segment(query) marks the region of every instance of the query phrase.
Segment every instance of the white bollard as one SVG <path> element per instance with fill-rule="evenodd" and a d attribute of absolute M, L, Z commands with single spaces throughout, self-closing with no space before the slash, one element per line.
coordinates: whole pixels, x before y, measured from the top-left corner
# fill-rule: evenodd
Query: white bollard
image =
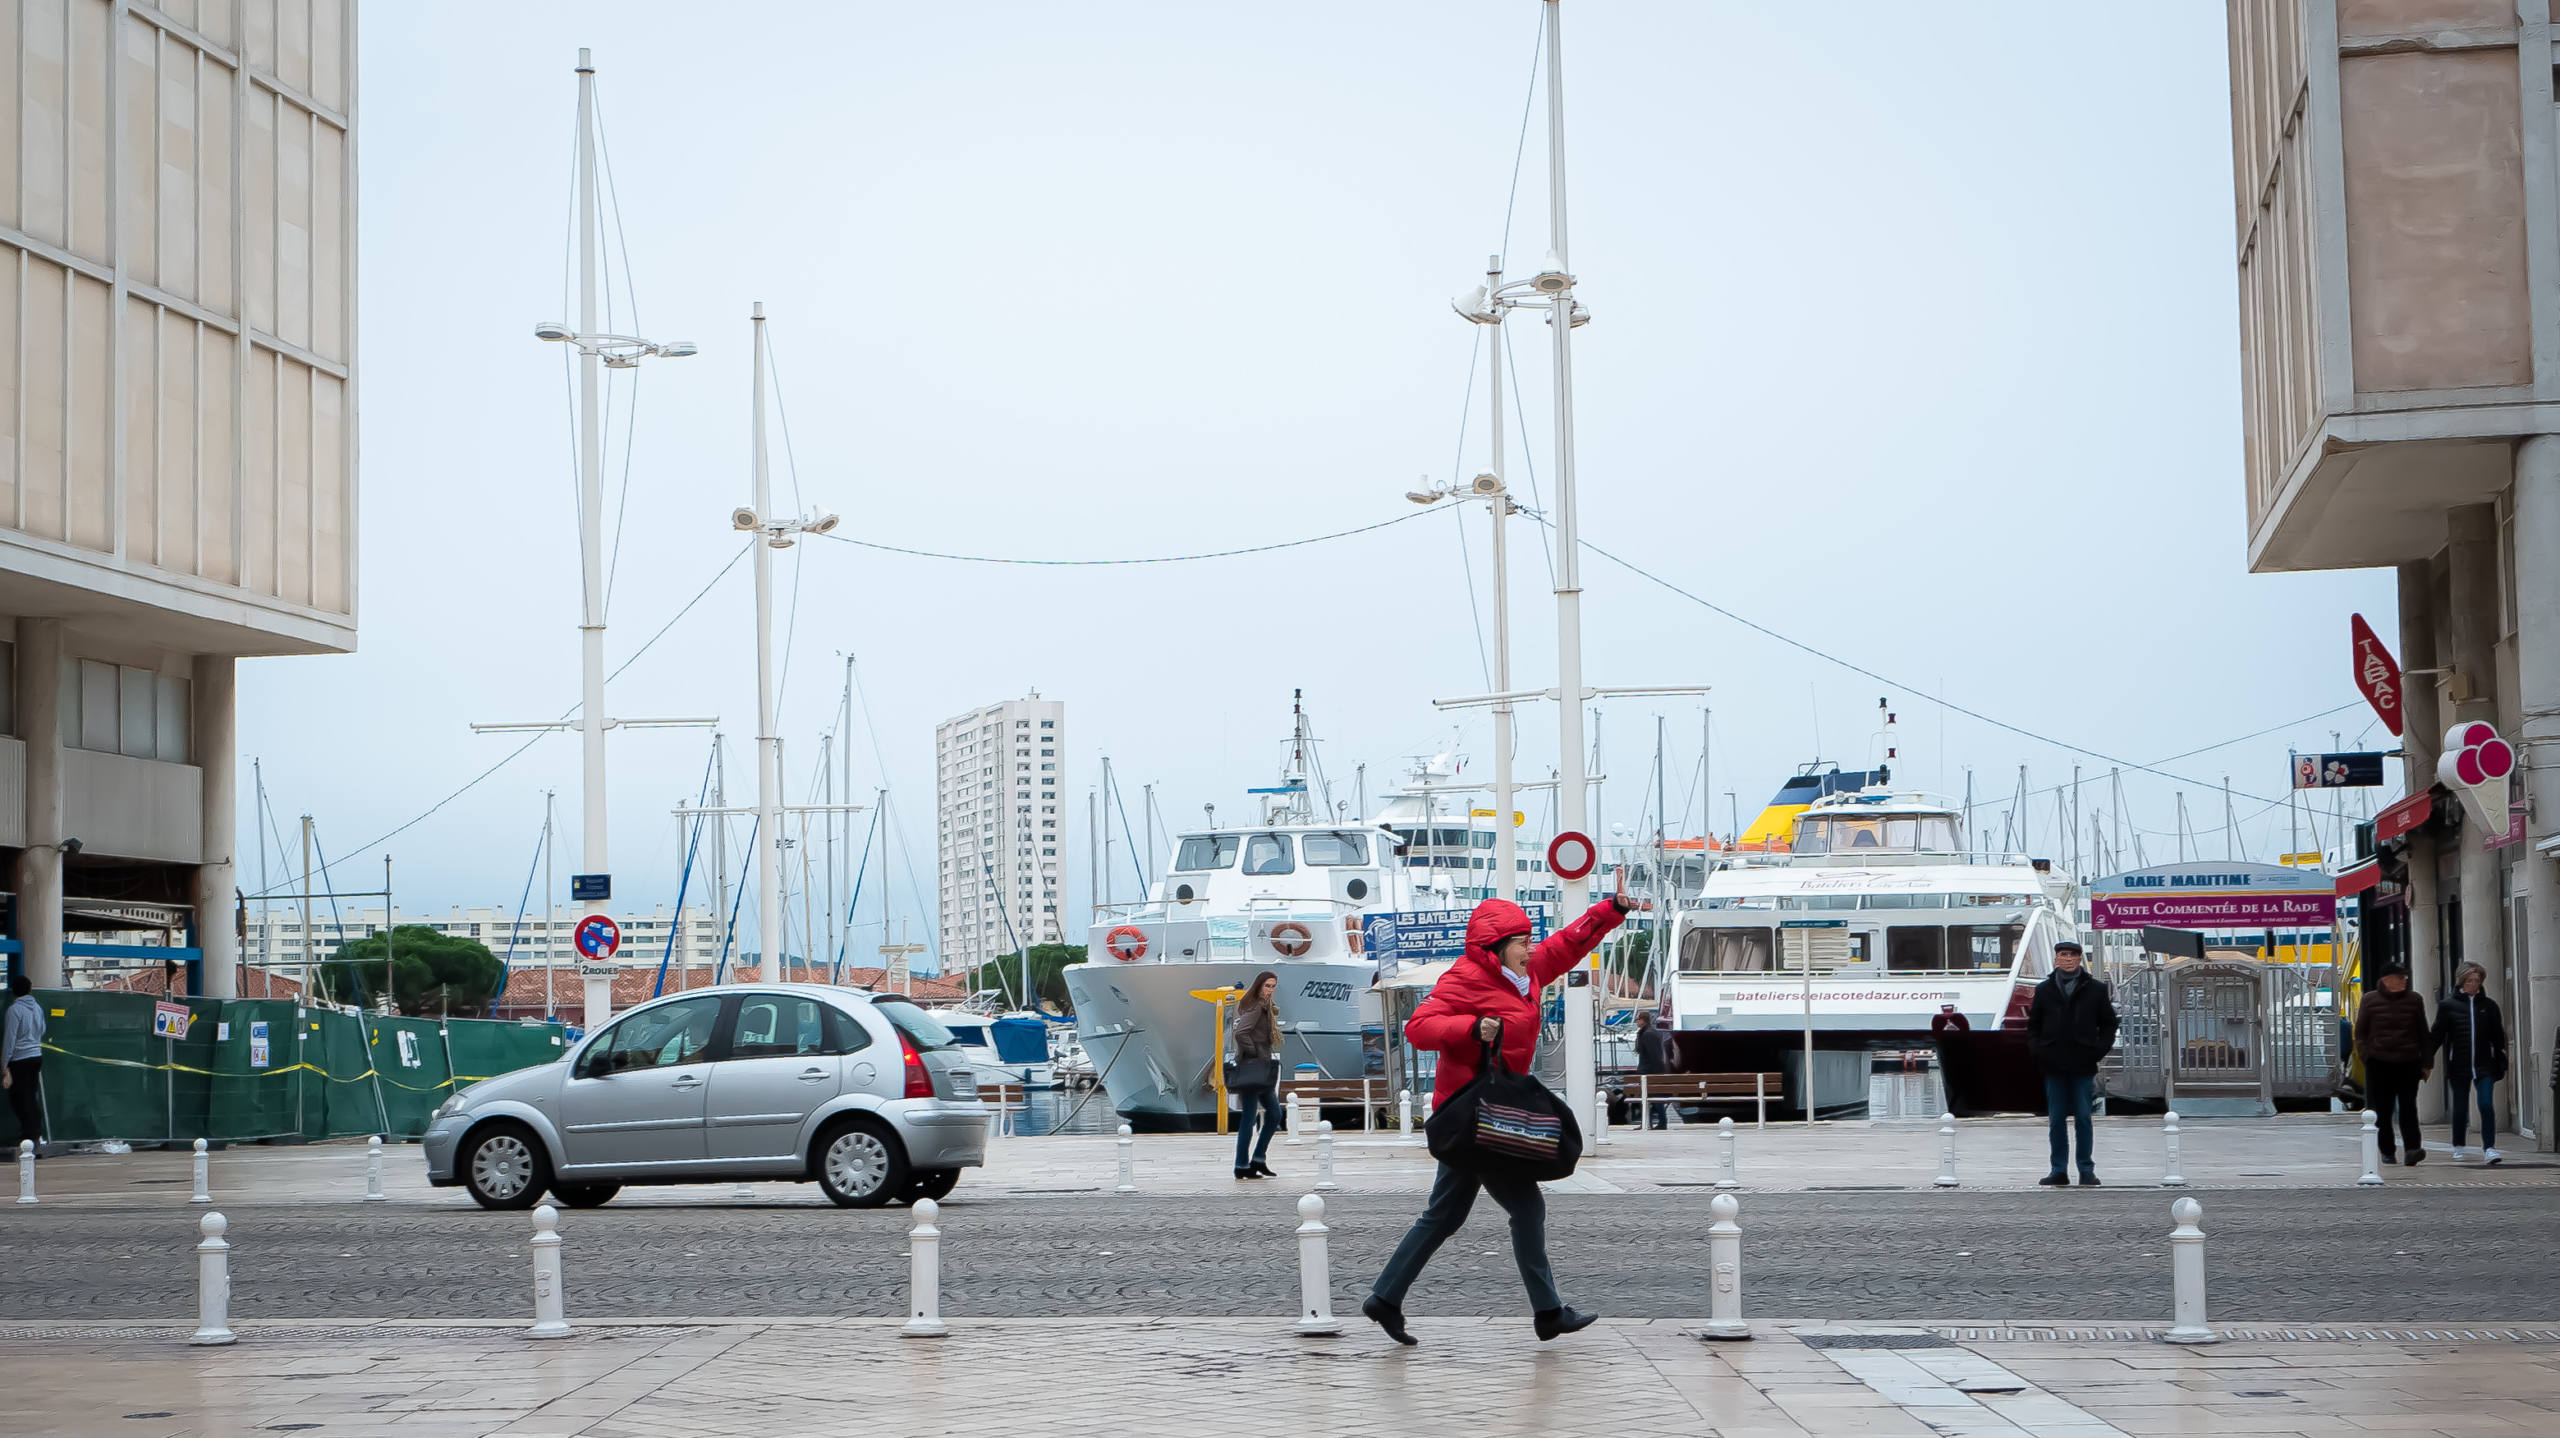
<path fill-rule="evenodd" d="M 2179 1115 L 2173 1110 L 2164 1114 L 2164 1135 L 2166 1166 L 2161 1182 L 2163 1187 L 2181 1187 L 2187 1184 L 2182 1172 L 2181 1133 Z"/>
<path fill-rule="evenodd" d="M 2362 1173 L 2357 1181 L 2360 1186 L 2381 1185 L 2379 1142 L 2378 1115 L 2372 1108 L 2362 1112 L 2361 1139 Z"/>
<path fill-rule="evenodd" d="M 1118 1155 L 1119 1180 L 1116 1192 L 1125 1194 L 1138 1192 L 1137 1186 L 1134 1181 L 1134 1143 L 1132 1126 L 1124 1123 L 1118 1127 L 1118 1133 L 1115 1141 Z"/>
<path fill-rule="evenodd" d="M 910 1317 L 900 1332 L 904 1338 L 943 1337 L 948 1329 L 940 1318 L 938 1289 L 939 1261 L 938 1203 L 930 1198 L 916 1200 L 912 1208 L 914 1221 L 910 1233 L 911 1280 Z"/>
<path fill-rule="evenodd" d="M 1398 1104 L 1398 1128 L 1400 1140 L 1410 1140 L 1413 1135 L 1413 1097 L 1410 1090 L 1399 1095 Z"/>
<path fill-rule="evenodd" d="M 194 1345 L 214 1346 L 232 1344 L 236 1339 L 227 1322 L 229 1291 L 227 1260 L 229 1246 L 224 1237 L 228 1221 L 218 1212 L 209 1212 L 200 1219 L 201 1242 L 196 1246 L 199 1257 L 199 1325 L 188 1341 Z"/>
<path fill-rule="evenodd" d="M 2219 1335 L 2207 1325 L 2204 1249 L 2205 1235 L 2198 1225 L 2202 1208 L 2195 1199 L 2181 1197 L 2171 1206 L 2175 1226 L 2172 1232 L 2174 1326 L 2162 1335 L 2165 1341 L 2183 1344 L 2207 1344 L 2219 1342 Z"/>
<path fill-rule="evenodd" d="M 1942 1142 L 1940 1170 L 1934 1181 L 1934 1186 L 1945 1187 L 1959 1186 L 1959 1181 L 1956 1172 L 1956 1130 L 1952 1111 L 1942 1112 L 1940 1134 Z"/>
<path fill-rule="evenodd" d="M 1719 1162 L 1719 1176 L 1716 1183 L 1718 1190 L 1739 1188 L 1737 1154 L 1737 1128 L 1732 1118 L 1725 1117 L 1718 1120 Z"/>
<path fill-rule="evenodd" d="M 1334 1158 L 1333 1127 L 1328 1119 L 1317 1123 L 1317 1165 L 1318 1177 L 1313 1187 L 1320 1192 L 1338 1191 L 1339 1186 L 1334 1177 Z"/>
<path fill-rule="evenodd" d="M 1301 1142 L 1301 1131 L 1303 1124 L 1301 1105 L 1301 1095 L 1293 1089 L 1287 1096 L 1286 1107 L 1286 1136 L 1284 1142 L 1286 1146 L 1298 1146 Z"/>
<path fill-rule="evenodd" d="M 560 1338 L 569 1335 L 570 1327 L 565 1318 L 565 1304 L 557 1209 L 544 1203 L 533 1211 L 534 1236 L 531 1240 L 535 1291 L 536 1322 L 528 1331 L 528 1337 L 538 1339 Z"/>
<path fill-rule="evenodd" d="M 208 1204 L 212 1201 L 209 1191 L 209 1167 L 208 1144 L 205 1139 L 199 1138 L 193 1141 L 193 1189 L 190 1202 L 196 1204 Z"/>
<path fill-rule="evenodd" d="M 366 1190 L 362 1202 L 387 1201 L 382 1186 L 382 1138 L 377 1135 L 368 1137 Z"/>
<path fill-rule="evenodd" d="M 1297 1205 L 1302 1221 L 1298 1228 L 1301 1287 L 1301 1316 L 1294 1329 L 1299 1335 L 1328 1336 L 1339 1334 L 1339 1324 L 1331 1312 L 1327 1239 L 1329 1229 L 1321 1220 L 1326 1207 L 1323 1198 L 1311 1193 L 1301 1198 Z"/>
<path fill-rule="evenodd" d="M 32 1140 L 22 1140 L 19 1149 L 19 1190 L 16 1202 L 22 1205 L 38 1203 L 35 1188 L 35 1149 Z"/>
<path fill-rule="evenodd" d="M 1605 1089 L 1595 1086 L 1593 1101 L 1594 1110 L 1592 1132 L 1594 1146 L 1608 1141 L 1608 1126 L 1609 1098 Z"/>
<path fill-rule="evenodd" d="M 1747 1340 L 1752 1336 L 1742 1313 L 1741 1233 L 1738 1223 L 1738 1200 L 1730 1194 L 1719 1194 L 1711 1200 L 1710 1253 L 1712 1276 L 1709 1320 L 1700 1331 L 1701 1337 L 1722 1340 Z"/>

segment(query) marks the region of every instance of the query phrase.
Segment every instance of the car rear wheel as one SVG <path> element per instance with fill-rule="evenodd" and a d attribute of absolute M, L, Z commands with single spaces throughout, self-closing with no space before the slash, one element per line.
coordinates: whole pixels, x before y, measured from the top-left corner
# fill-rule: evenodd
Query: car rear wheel
<path fill-rule="evenodd" d="M 550 1191 L 564 1205 L 574 1208 L 593 1208 L 602 1206 L 618 1194 L 621 1184 L 609 1182 L 586 1182 L 582 1183 L 553 1183 Z"/>
<path fill-rule="evenodd" d="M 912 1203 L 919 1199 L 939 1200 L 947 1196 L 955 1187 L 960 1175 L 960 1170 L 953 1168 L 916 1171 L 909 1180 L 903 1194 L 905 1201 Z"/>
<path fill-rule="evenodd" d="M 885 1126 L 870 1118 L 853 1118 L 827 1129 L 814 1146 L 813 1165 L 820 1188 L 833 1203 L 846 1207 L 880 1207 L 908 1187 L 909 1169 L 901 1144 Z"/>
<path fill-rule="evenodd" d="M 539 1140 L 527 1129 L 515 1123 L 499 1123 L 472 1133 L 459 1163 L 470 1195 L 483 1209 L 520 1210 L 532 1208 L 550 1185 L 550 1164 Z"/>

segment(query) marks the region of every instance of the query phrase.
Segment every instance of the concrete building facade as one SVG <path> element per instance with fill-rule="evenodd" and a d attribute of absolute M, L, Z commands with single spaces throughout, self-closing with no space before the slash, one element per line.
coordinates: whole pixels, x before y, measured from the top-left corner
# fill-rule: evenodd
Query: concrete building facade
<path fill-rule="evenodd" d="M 394 925 L 423 925 L 443 934 L 477 940 L 516 969 L 555 966 L 561 976 L 558 992 L 564 1004 L 578 996 L 576 969 L 581 960 L 571 938 L 584 913 L 563 907 L 547 917 L 538 907 L 520 916 L 511 908 L 475 907 L 428 914 L 393 910 Z M 377 934 L 385 927 L 382 908 L 315 903 L 307 936 L 298 899 L 252 906 L 240 955 L 244 962 L 279 973 L 299 976 L 305 964 L 325 961 L 341 944 Z M 655 968 L 665 959 L 675 968 L 715 965 L 720 957 L 720 925 L 708 909 L 687 904 L 680 916 L 660 905 L 647 912 L 616 916 L 624 939 L 613 961 L 622 966 Z"/>
<path fill-rule="evenodd" d="M 147 902 L 189 909 L 206 994 L 234 987 L 235 664 L 243 656 L 349 652 L 356 639 L 355 18 L 347 0 L 0 0 L 0 640 L 7 640 L 0 762 L 0 855 L 10 876 L 12 957 L 41 985 L 61 982 L 65 947 L 93 931 L 76 900 Z"/>
<path fill-rule="evenodd" d="M 1028 945 L 1064 942 L 1060 808 L 1065 760 L 1063 703 L 1041 699 L 1035 691 L 1027 697 L 977 709 L 939 724 L 936 729 L 938 897 L 942 961 L 945 974 L 957 974 Z"/>
<path fill-rule="evenodd" d="M 2261 571 L 2393 566 L 2399 579 L 2398 661 L 2409 671 L 2403 746 L 2411 793 L 2429 795 L 2447 726 L 2486 721 L 2515 744 L 2523 762 L 2516 795 L 2522 825 L 2471 824 L 2439 788 L 2423 825 L 2380 846 L 2385 883 L 2365 895 L 2368 969 L 2401 958 L 2432 1003 L 2447 993 L 2457 962 L 2480 962 L 2518 1040 L 2502 1103 L 2550 1149 L 2560 1129 L 2547 1107 L 2560 1009 L 2560 485 L 2560 138 L 2549 0 L 2229 0 L 2228 13 L 2250 566 Z M 2442 1113 L 2441 1070 L 2425 1104 Z M 2339 662 L 2351 656 L 2340 615 Z"/>

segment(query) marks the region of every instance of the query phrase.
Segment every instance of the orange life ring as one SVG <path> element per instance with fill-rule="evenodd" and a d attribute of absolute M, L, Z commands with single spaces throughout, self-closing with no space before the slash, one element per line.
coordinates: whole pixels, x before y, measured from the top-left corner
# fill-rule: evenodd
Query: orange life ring
<path fill-rule="evenodd" d="M 1284 958 L 1302 957 L 1311 950 L 1313 943 L 1312 933 L 1306 924 L 1296 921 L 1283 921 L 1273 925 L 1269 932 L 1269 941 L 1275 953 Z"/>
<path fill-rule="evenodd" d="M 1110 931 L 1106 937 L 1104 948 L 1118 959 L 1125 962 L 1141 959 L 1148 950 L 1148 939 L 1143 929 L 1130 925 L 1121 925 Z"/>

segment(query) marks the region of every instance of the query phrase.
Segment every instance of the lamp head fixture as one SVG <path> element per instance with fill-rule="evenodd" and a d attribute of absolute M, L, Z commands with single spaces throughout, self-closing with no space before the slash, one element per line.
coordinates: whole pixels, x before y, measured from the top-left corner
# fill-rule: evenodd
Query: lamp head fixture
<path fill-rule="evenodd" d="M 691 341 L 673 341 L 657 346 L 656 353 L 663 358 L 679 358 L 695 356 L 698 352 L 697 346 Z"/>
<path fill-rule="evenodd" d="M 550 342 L 562 342 L 572 338 L 572 332 L 564 322 L 547 321 L 536 324 L 534 331 L 535 337 L 539 340 Z"/>
<path fill-rule="evenodd" d="M 826 513 L 803 523 L 802 528 L 807 532 L 814 535 L 828 534 L 838 527 L 841 522 L 840 516 L 832 513 Z"/>
<path fill-rule="evenodd" d="M 1452 298 L 1450 304 L 1456 313 L 1473 323 L 1487 324 L 1496 322 L 1499 316 L 1485 286 L 1477 285 L 1467 292 Z"/>
<path fill-rule="evenodd" d="M 759 527 L 759 519 L 753 508 L 739 507 L 732 511 L 731 520 L 734 529 L 740 531 L 753 531 Z"/>
<path fill-rule="evenodd" d="M 1504 494 L 1505 489 L 1503 481 L 1498 477 L 1490 473 L 1479 473 L 1471 483 L 1471 491 L 1476 497 L 1491 498 Z"/>

